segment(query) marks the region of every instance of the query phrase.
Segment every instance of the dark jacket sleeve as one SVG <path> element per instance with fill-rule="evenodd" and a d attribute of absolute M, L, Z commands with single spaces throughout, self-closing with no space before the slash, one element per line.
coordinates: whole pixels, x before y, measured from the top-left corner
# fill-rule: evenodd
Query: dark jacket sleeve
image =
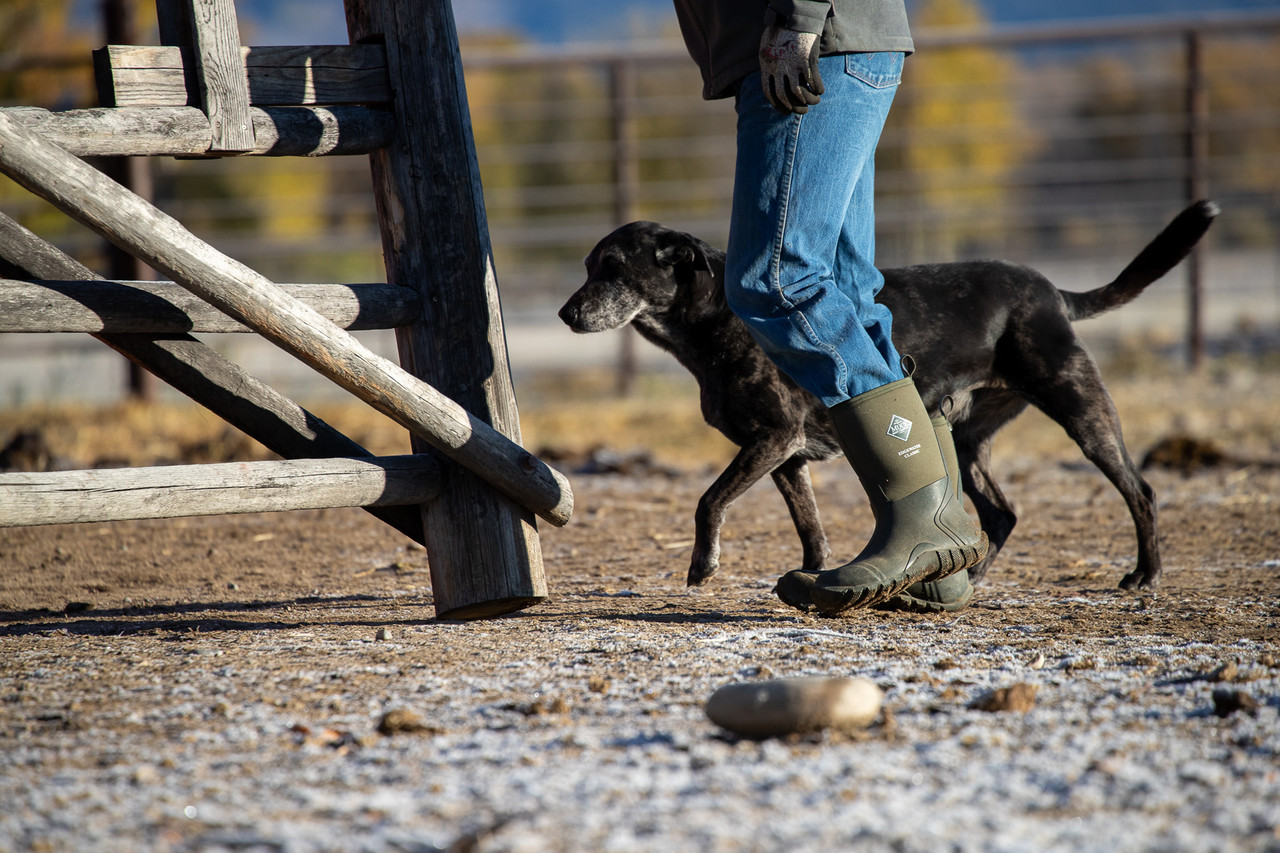
<path fill-rule="evenodd" d="M 831 10 L 832 4 L 831 0 L 769 0 L 769 12 L 766 18 L 767 24 L 776 24 L 790 30 L 821 35 Z"/>

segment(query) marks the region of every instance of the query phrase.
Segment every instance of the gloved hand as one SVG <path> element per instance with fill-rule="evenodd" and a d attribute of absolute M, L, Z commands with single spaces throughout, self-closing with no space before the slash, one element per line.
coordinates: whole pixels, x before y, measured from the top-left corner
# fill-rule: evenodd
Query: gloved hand
<path fill-rule="evenodd" d="M 765 95 L 777 110 L 784 114 L 805 114 L 811 106 L 816 105 L 825 90 L 818 68 L 819 38 L 817 34 L 792 31 L 776 25 L 768 25 L 765 30 L 760 45 L 761 82 Z"/>

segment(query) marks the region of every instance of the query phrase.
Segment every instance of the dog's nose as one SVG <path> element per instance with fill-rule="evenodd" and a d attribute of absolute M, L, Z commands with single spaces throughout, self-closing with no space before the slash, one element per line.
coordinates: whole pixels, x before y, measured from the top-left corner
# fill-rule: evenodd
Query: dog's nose
<path fill-rule="evenodd" d="M 571 327 L 576 328 L 580 315 L 578 307 L 571 302 L 565 304 L 558 313 L 558 315 L 562 321 Z"/>

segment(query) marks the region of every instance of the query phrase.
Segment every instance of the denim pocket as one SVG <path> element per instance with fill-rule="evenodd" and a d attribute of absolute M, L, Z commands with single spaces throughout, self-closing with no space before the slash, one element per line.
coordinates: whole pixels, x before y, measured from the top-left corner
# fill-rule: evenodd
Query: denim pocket
<path fill-rule="evenodd" d="M 889 88 L 899 85 L 904 64 L 905 54 L 901 52 L 875 52 L 853 53 L 845 55 L 845 70 L 847 74 L 860 80 L 874 88 Z"/>

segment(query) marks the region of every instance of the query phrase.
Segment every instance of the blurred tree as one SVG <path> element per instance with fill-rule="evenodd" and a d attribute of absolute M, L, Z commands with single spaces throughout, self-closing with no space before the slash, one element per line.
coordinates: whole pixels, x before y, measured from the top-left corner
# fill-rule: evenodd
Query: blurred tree
<path fill-rule="evenodd" d="M 1225 217 L 1219 237 L 1245 245 L 1272 248 L 1280 241 L 1280 109 L 1280 34 L 1216 39 L 1207 43 L 1205 60 L 1209 110 L 1209 193 L 1225 190 L 1236 197 L 1229 217 Z"/>
<path fill-rule="evenodd" d="M 1231 213 L 1215 229 L 1215 239 L 1255 246 L 1274 245 L 1280 226 L 1280 116 L 1273 106 L 1280 102 L 1280 35 L 1243 35 L 1206 38 L 1203 67 L 1208 96 L 1208 177 L 1210 194 L 1230 194 L 1234 199 Z M 1177 42 L 1131 55 L 1097 57 L 1083 63 L 1080 74 L 1083 84 L 1075 114 L 1090 131 L 1079 135 L 1076 157 L 1084 161 L 1129 163 L 1124 179 L 1108 177 L 1099 192 L 1123 190 L 1127 202 L 1147 195 L 1166 199 L 1171 192 L 1180 192 L 1184 175 L 1187 69 L 1185 47 Z"/>
<path fill-rule="evenodd" d="M 962 46 L 925 49 L 908 59 L 903 82 L 892 110 L 880 150 L 878 186 L 887 208 L 900 207 L 911 221 L 909 245 L 894 247 L 908 259 L 941 260 L 982 251 L 992 243 L 1001 248 L 1002 233 L 992 233 L 991 223 L 1010 208 L 1018 189 L 1011 181 L 1013 174 L 1035 153 L 1038 145 L 1035 135 L 1018 113 L 1013 82 L 1020 71 L 1012 52 L 995 48 Z M 922 0 L 910 9 L 914 30 L 977 29 L 987 24 L 979 5 L 973 0 Z"/>
<path fill-rule="evenodd" d="M 494 244 L 500 270 L 533 261 L 581 259 L 583 252 L 554 236 L 559 229 L 607 219 L 612 201 L 612 132 L 608 110 L 609 77 L 596 67 L 554 62 L 536 65 L 475 65 L 467 68 L 467 93 L 491 228 L 505 232 Z M 462 56 L 476 53 L 500 53 L 523 47 L 522 39 L 509 34 L 498 33 L 465 39 Z"/>
<path fill-rule="evenodd" d="M 0 103 L 42 106 L 48 108 L 63 108 L 88 105 L 93 97 L 91 54 L 91 40 L 88 33 L 72 27 L 68 0 L 5 0 L 0 8 Z"/>
<path fill-rule="evenodd" d="M 25 105 L 56 109 L 88 106 L 94 102 L 90 34 L 73 27 L 68 0 L 4 0 L 0 5 L 0 105 Z M 57 239 L 77 228 L 64 215 L 0 175 L 0 206 L 22 224 L 49 239 Z M 94 262 L 99 247 L 95 240 L 84 235 L 76 255 L 84 262 Z"/>

